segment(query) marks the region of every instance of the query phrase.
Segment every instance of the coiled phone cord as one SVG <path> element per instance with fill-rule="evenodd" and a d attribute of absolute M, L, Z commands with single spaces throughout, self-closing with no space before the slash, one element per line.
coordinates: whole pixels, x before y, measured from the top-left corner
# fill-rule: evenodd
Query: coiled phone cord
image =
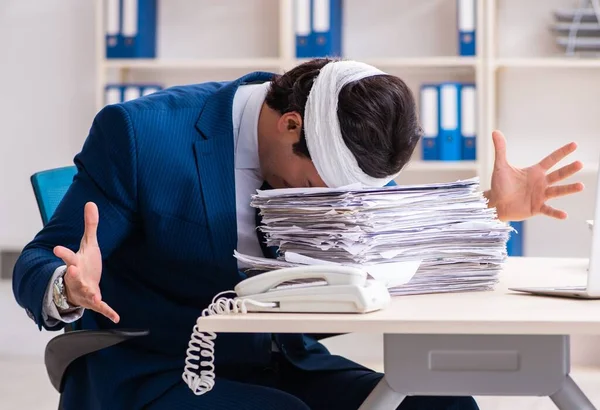
<path fill-rule="evenodd" d="M 214 388 L 215 380 L 214 349 L 215 332 L 206 332 L 200 331 L 196 322 L 186 352 L 185 366 L 182 378 L 195 395 L 202 395 Z M 213 315 L 242 313 L 243 314 L 247 313 L 247 304 L 250 304 L 261 307 L 276 307 L 277 303 L 267 303 L 255 301 L 250 299 L 238 298 L 233 299 L 220 296 L 229 293 L 234 293 L 231 291 L 226 291 L 218 294 L 214 297 L 211 304 L 203 310 L 202 317 Z M 201 356 L 204 360 L 200 361 Z M 202 368 L 198 374 L 200 367 Z"/>

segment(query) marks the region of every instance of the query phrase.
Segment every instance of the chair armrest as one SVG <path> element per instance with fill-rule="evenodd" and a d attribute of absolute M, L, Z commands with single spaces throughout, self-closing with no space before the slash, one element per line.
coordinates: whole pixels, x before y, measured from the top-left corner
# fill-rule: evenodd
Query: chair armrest
<path fill-rule="evenodd" d="M 61 394 L 64 388 L 64 376 L 69 365 L 77 359 L 86 355 L 117 344 L 135 337 L 144 336 L 149 334 L 149 330 L 125 329 L 114 329 L 110 330 L 80 330 L 67 332 L 51 339 L 46 346 L 44 358 L 47 372 L 50 380 L 54 388 Z"/>

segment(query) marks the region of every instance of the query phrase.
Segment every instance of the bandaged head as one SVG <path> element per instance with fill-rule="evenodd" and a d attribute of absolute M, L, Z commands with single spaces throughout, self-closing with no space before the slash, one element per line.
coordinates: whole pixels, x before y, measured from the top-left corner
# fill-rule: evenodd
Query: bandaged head
<path fill-rule="evenodd" d="M 346 84 L 376 75 L 386 75 L 383 71 L 364 63 L 353 61 L 334 61 L 323 66 L 314 81 L 306 103 L 304 117 L 304 130 L 307 146 L 312 160 L 318 173 L 328 187 L 338 187 L 358 183 L 372 187 L 380 187 L 385 185 L 395 178 L 399 173 L 380 178 L 373 177 L 365 173 L 360 167 L 354 155 L 346 145 L 342 136 L 339 119 L 337 114 L 339 93 Z"/>

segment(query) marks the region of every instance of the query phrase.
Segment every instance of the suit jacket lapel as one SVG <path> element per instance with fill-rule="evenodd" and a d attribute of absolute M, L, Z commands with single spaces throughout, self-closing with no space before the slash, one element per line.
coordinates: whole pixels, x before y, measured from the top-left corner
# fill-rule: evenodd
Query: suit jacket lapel
<path fill-rule="evenodd" d="M 202 199 L 207 217 L 213 252 L 218 260 L 222 263 L 230 264 L 233 269 L 236 265 L 233 252 L 237 245 L 237 234 L 234 165 L 234 149 L 232 115 L 232 105 L 236 90 L 242 83 L 257 81 L 268 81 L 274 74 L 258 72 L 249 74 L 223 86 L 209 98 L 203 108 L 197 121 L 196 126 L 201 138 L 195 142 L 194 147 L 195 157 L 202 194 Z"/>

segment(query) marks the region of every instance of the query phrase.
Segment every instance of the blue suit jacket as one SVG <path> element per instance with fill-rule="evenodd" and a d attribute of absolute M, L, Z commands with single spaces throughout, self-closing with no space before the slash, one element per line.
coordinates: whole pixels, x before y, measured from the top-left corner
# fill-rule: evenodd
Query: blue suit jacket
<path fill-rule="evenodd" d="M 16 298 L 40 328 L 45 327 L 42 317 L 42 300 L 52 274 L 63 262 L 52 254 L 53 247 L 61 244 L 77 252 L 83 232 L 83 210 L 85 202 L 92 201 L 98 205 L 100 216 L 98 239 L 103 257 L 102 298 L 120 314 L 121 322 L 117 325 L 91 311 L 87 311 L 75 327 L 84 329 L 135 328 L 150 329 L 150 335 L 96 353 L 76 362 L 69 370 L 64 395 L 66 409 L 95 409 L 94 401 L 103 409 L 138 409 L 181 381 L 188 342 L 196 319 L 217 293 L 231 289 L 246 276 L 239 272 L 233 254 L 237 242 L 232 127 L 232 102 L 238 86 L 244 82 L 267 81 L 273 76 L 269 73 L 252 73 L 235 81 L 175 87 L 131 102 L 106 107 L 96 116 L 82 150 L 75 158 L 78 171 L 73 183 L 50 221 L 23 251 L 14 269 L 14 291 Z M 215 361 L 217 373 L 220 365 L 249 363 L 260 365 L 269 362 L 271 347 L 271 334 L 219 334 L 216 343 Z M 274 337 L 284 355 L 297 366 L 306 369 L 338 369 L 353 365 L 331 354 L 310 335 L 287 334 Z M 61 324 L 49 330 L 60 330 Z"/>

